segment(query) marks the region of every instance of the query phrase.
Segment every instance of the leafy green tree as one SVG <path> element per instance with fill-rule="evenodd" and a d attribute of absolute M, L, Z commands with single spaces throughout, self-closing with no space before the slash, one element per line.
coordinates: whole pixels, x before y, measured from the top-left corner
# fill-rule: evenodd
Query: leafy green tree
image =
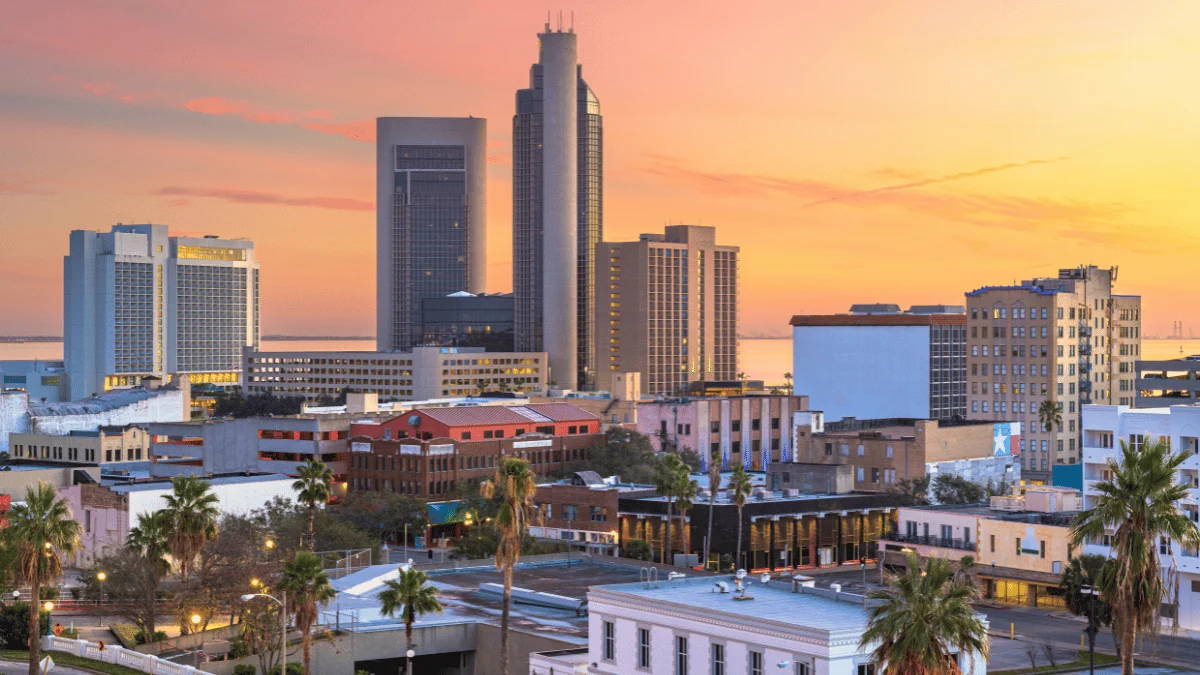
<path fill-rule="evenodd" d="M 168 503 L 163 511 L 169 534 L 169 542 L 172 558 L 179 562 L 182 580 L 187 580 L 194 559 L 206 542 L 218 535 L 217 525 L 219 514 L 217 507 L 218 499 L 211 491 L 208 483 L 193 476 L 172 478 L 172 492 L 162 498 Z"/>
<path fill-rule="evenodd" d="M 0 644 L 4 649 L 24 651 L 29 640 L 30 604 L 21 601 L 17 601 L 10 604 L 0 606 Z M 39 619 L 38 635 L 44 635 L 48 632 L 50 617 L 42 614 Z"/>
<path fill-rule="evenodd" d="M 306 399 L 302 397 L 287 397 L 270 394 L 252 394 L 245 397 L 237 387 L 230 391 L 215 391 L 214 417 L 230 417 L 239 418 L 278 415 L 293 415 L 301 413 Z"/>
<path fill-rule="evenodd" d="M 1079 513 L 1072 525 L 1071 546 L 1079 548 L 1089 539 L 1097 539 L 1108 530 L 1115 530 L 1112 540 L 1112 551 L 1115 562 L 1110 581 L 1101 585 L 1103 597 L 1112 607 L 1115 626 L 1121 637 L 1122 674 L 1133 674 L 1135 644 L 1140 634 L 1155 634 L 1159 626 L 1159 610 L 1166 594 L 1161 574 L 1159 555 L 1159 540 L 1164 538 L 1190 548 L 1200 545 L 1200 528 L 1180 510 L 1177 503 L 1189 496 L 1189 485 L 1177 482 L 1176 476 L 1181 465 L 1190 455 L 1182 452 L 1173 455 L 1166 440 L 1147 440 L 1138 450 L 1122 442 L 1119 461 L 1110 459 L 1108 465 L 1113 477 L 1095 483 L 1093 489 L 1098 495 L 1093 508 Z"/>
<path fill-rule="evenodd" d="M 735 568 L 742 564 L 741 554 L 742 550 L 743 522 L 743 509 L 752 491 L 751 477 L 742 464 L 738 462 L 735 466 L 726 487 L 730 490 L 732 499 L 737 508 L 738 513 L 737 542 L 736 557 L 734 561 Z"/>
<path fill-rule="evenodd" d="M 980 503 L 986 501 L 988 495 L 985 487 L 955 474 L 939 474 L 933 484 L 934 499 L 940 504 L 952 505 Z"/>
<path fill-rule="evenodd" d="M 138 514 L 138 525 L 129 531 L 126 541 L 126 548 L 142 558 L 146 564 L 134 574 L 147 573 L 154 589 L 160 585 L 161 581 L 170 571 L 170 523 L 165 511 Z M 130 602 L 137 619 L 134 623 L 151 635 L 156 632 L 154 608 L 143 615 L 145 609 L 144 584 L 131 578 L 119 584 L 114 584 L 110 589 L 120 588 L 129 598 L 126 602 Z M 131 567 L 132 563 L 121 559 L 122 567 Z M 149 600 L 152 608 L 154 604 L 154 592 L 152 589 Z M 135 602 L 136 597 L 142 602 Z M 137 620 L 144 621 L 144 625 Z"/>
<path fill-rule="evenodd" d="M 156 634 L 157 595 L 161 576 L 152 561 L 130 548 L 125 548 L 112 555 L 95 561 L 93 568 L 82 573 L 80 579 L 85 588 L 85 595 L 89 598 L 99 598 L 102 590 L 112 613 L 119 616 L 138 628 L 141 633 L 152 635 Z M 104 583 L 100 583 L 96 576 L 102 570 L 106 576 Z"/>
<path fill-rule="evenodd" d="M 481 486 L 481 494 L 488 499 L 499 497 L 501 503 L 494 521 L 500 538 L 495 553 L 495 565 L 503 574 L 504 591 L 501 624 L 500 675 L 509 675 L 509 631 L 513 572 L 520 556 L 522 535 L 525 534 L 530 513 L 533 507 L 533 497 L 536 491 L 536 478 L 525 460 L 513 458 L 502 458 L 498 467 L 495 481 L 484 482 Z"/>
<path fill-rule="evenodd" d="M 69 505 L 65 499 L 58 498 L 54 487 L 47 483 L 38 483 L 37 487 L 26 487 L 25 502 L 13 505 L 7 516 L 8 526 L 4 533 L 17 550 L 17 575 L 20 581 L 30 586 L 32 598 L 39 598 L 42 587 L 53 585 L 63 574 L 62 558 L 75 556 L 79 543 L 80 526 L 72 517 Z M 29 675 L 37 675 L 39 671 L 40 635 L 39 604 L 33 603 L 28 624 L 29 654 Z"/>
<path fill-rule="evenodd" d="M 651 562 L 653 561 L 653 552 L 650 546 L 645 540 L 639 539 L 628 539 L 625 543 L 621 553 L 622 557 L 632 559 Z"/>
<path fill-rule="evenodd" d="M 327 510 L 330 516 L 347 523 L 383 542 L 390 542 L 402 537 L 407 524 L 409 533 L 416 533 L 424 530 L 426 523 L 426 502 L 418 497 L 387 492 L 360 491 L 350 493 L 338 503 L 330 506 Z M 477 485 L 468 493 L 464 488 L 463 492 L 473 497 L 479 495 Z"/>
<path fill-rule="evenodd" d="M 584 460 L 577 465 L 577 470 L 592 470 L 603 476 L 619 475 L 626 482 L 648 484 L 652 482 L 654 468 L 656 461 L 654 449 L 648 436 L 624 427 L 614 426 L 605 431 L 605 442 L 592 447 L 586 452 Z"/>
<path fill-rule="evenodd" d="M 294 482 L 292 487 L 297 493 L 297 499 L 299 503 L 304 505 L 307 513 L 307 534 L 306 541 L 307 547 L 310 552 L 315 550 L 314 525 L 315 516 L 318 505 L 325 506 L 331 497 L 333 473 L 320 459 L 311 458 L 297 468 L 298 479 Z"/>
<path fill-rule="evenodd" d="M 382 604 L 381 614 L 393 618 L 398 610 L 405 627 L 406 651 L 412 650 L 412 626 L 417 618 L 428 613 L 440 613 L 444 610 L 437 598 L 438 589 L 427 585 L 427 577 L 425 573 L 414 568 L 400 569 L 398 579 L 386 581 L 384 590 L 377 595 Z M 412 663 L 410 658 L 407 662 L 407 674 L 412 675 Z"/>
<path fill-rule="evenodd" d="M 695 451 L 689 448 L 685 447 L 677 451 L 680 458 L 691 473 L 700 472 L 701 464 L 700 455 Z"/>
<path fill-rule="evenodd" d="M 902 506 L 917 506 L 927 504 L 930 481 L 930 477 L 926 474 L 913 479 L 901 479 L 896 482 L 893 494 L 895 495 Z"/>
<path fill-rule="evenodd" d="M 1061 426 L 1062 422 L 1062 406 L 1050 399 L 1046 399 L 1039 404 L 1038 411 L 1038 416 L 1043 428 L 1047 432 L 1051 432 L 1056 425 Z"/>
<path fill-rule="evenodd" d="M 284 565 L 277 587 L 286 592 L 289 609 L 295 615 L 295 622 L 302 632 L 302 654 L 304 675 L 311 675 L 311 656 L 312 628 L 318 616 L 318 606 L 326 604 L 337 595 L 331 584 L 318 556 L 310 552 L 302 551 Z"/>
<path fill-rule="evenodd" d="M 918 556 L 910 551 L 907 555 L 907 569 L 904 574 L 891 576 L 888 589 L 870 591 L 868 599 L 882 601 L 870 610 L 867 629 L 860 639 L 859 649 L 873 647 L 872 658 L 883 670 L 908 675 L 962 675 L 954 656 L 968 654 L 972 661 L 977 653 L 986 662 L 990 652 L 987 628 L 970 603 L 978 596 L 974 585 L 955 582 L 953 569 L 947 560 L 931 556 L 923 567 Z"/>
<path fill-rule="evenodd" d="M 302 543 L 307 531 L 307 512 L 290 500 L 277 497 L 255 512 L 254 517 L 272 536 L 278 547 L 280 555 L 291 555 L 298 548 L 305 548 Z M 342 517 L 342 513 L 333 508 L 316 512 L 314 523 L 314 540 L 317 549 L 324 551 L 371 548 L 379 544 L 379 539 L 371 533 L 363 531 Z"/>
<path fill-rule="evenodd" d="M 1112 560 L 1096 554 L 1085 554 L 1073 558 L 1063 571 L 1060 586 L 1063 591 L 1066 608 L 1073 614 L 1089 618 L 1090 624 L 1094 601 L 1095 624 L 1089 626 L 1089 638 L 1094 639 L 1094 634 L 1102 626 L 1113 627 L 1114 644 L 1120 647 L 1120 638 L 1114 625 L 1112 607 L 1103 596 L 1094 598 L 1082 591 L 1085 586 L 1103 589 L 1106 584 L 1111 582 L 1114 565 Z"/>

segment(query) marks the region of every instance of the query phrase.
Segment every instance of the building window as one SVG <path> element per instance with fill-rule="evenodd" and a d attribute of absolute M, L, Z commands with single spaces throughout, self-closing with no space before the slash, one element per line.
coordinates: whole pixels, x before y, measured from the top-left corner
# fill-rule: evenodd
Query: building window
<path fill-rule="evenodd" d="M 650 630 L 645 628 L 639 628 L 638 633 L 639 638 L 638 655 L 638 667 L 648 669 L 651 667 L 650 644 Z"/>
<path fill-rule="evenodd" d="M 762 652 L 754 651 L 749 651 L 749 675 L 764 675 L 764 657 Z"/>
<path fill-rule="evenodd" d="M 688 662 L 688 638 L 683 636 L 676 636 L 675 643 L 676 643 L 675 654 L 675 675 L 689 675 Z"/>
<path fill-rule="evenodd" d="M 798 662 L 800 661 L 794 661 L 794 675 L 810 675 L 811 673 L 808 663 Z"/>
<path fill-rule="evenodd" d="M 714 643 L 712 646 L 712 662 L 711 675 L 726 675 L 725 660 L 725 645 Z M 1193 582 L 1194 586 L 1197 582 Z"/>
<path fill-rule="evenodd" d="M 605 621 L 603 625 L 603 658 L 608 661 L 613 661 L 615 658 L 615 626 L 613 622 L 609 621 Z"/>
<path fill-rule="evenodd" d="M 875 664 L 870 663 L 868 664 L 859 664 L 857 667 L 857 675 L 875 675 L 876 673 Z"/>
<path fill-rule="evenodd" d="M 996 543 L 995 534 L 989 535 L 990 548 L 990 552 L 994 553 L 996 549 L 995 548 Z"/>
<path fill-rule="evenodd" d="M 464 431 L 461 435 L 461 440 L 468 441 L 472 440 L 471 439 L 472 435 L 470 431 Z"/>

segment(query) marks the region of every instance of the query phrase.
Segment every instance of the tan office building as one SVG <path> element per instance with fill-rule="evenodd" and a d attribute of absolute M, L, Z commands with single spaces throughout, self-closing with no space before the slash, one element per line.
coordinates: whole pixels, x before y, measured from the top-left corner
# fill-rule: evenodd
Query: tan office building
<path fill-rule="evenodd" d="M 150 436 L 145 429 L 134 426 L 119 427 L 101 426 L 97 431 L 72 431 L 65 435 L 41 433 L 10 433 L 10 454 L 14 459 L 27 460 L 44 460 L 59 463 L 89 465 L 98 465 L 118 462 L 149 461 Z"/>
<path fill-rule="evenodd" d="M 601 242 L 596 258 L 607 272 L 598 275 L 596 309 L 598 390 L 613 390 L 612 378 L 622 373 L 642 372 L 642 393 L 653 394 L 685 393 L 691 381 L 734 381 L 737 375 L 738 247 L 716 245 L 716 228 L 690 225 L 666 226 L 664 234 L 643 234 L 636 242 Z"/>
<path fill-rule="evenodd" d="M 1140 296 L 1117 295 L 1112 292 L 1118 270 L 1084 266 L 1059 271 L 1059 277 L 1027 280 L 1016 286 L 985 287 L 966 293 L 968 312 L 968 418 L 1018 422 L 1023 426 L 1020 451 L 1025 479 L 1035 482 L 1049 482 L 1052 465 L 1081 463 L 1081 406 L 1088 403 L 1133 405 L 1135 397 L 1135 362 L 1140 354 Z M 1048 432 L 1039 421 L 1038 406 L 1049 399 L 1060 407 L 1062 420 Z"/>

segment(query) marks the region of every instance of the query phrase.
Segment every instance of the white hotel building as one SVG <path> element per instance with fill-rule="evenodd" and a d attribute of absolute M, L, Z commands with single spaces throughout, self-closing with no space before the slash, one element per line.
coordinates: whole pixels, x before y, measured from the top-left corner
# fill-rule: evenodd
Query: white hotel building
<path fill-rule="evenodd" d="M 530 654 L 530 675 L 628 675 L 883 675 L 866 649 L 858 647 L 869 617 L 860 596 L 807 587 L 798 581 L 790 589 L 782 583 L 762 584 L 752 576 L 744 595 L 737 591 L 732 577 L 705 577 L 591 587 L 588 594 L 588 649 Z M 987 663 L 981 656 L 956 655 L 964 675 L 985 675 Z"/>
<path fill-rule="evenodd" d="M 68 400 L 79 400 L 113 389 L 136 387 L 148 376 L 163 378 L 178 373 L 190 374 L 192 383 L 238 384 L 243 347 L 257 346 L 259 337 L 259 270 L 252 241 L 199 237 L 169 236 L 166 225 L 117 225 L 106 233 L 78 229 L 70 233 L 70 252 L 64 261 L 64 351 Z"/>
<path fill-rule="evenodd" d="M 1160 408 L 1134 409 L 1121 405 L 1084 405 L 1082 409 L 1084 507 L 1093 508 L 1097 494 L 1094 489 L 1096 482 L 1109 478 L 1108 459 L 1119 459 L 1121 442 L 1136 447 L 1149 440 L 1168 439 L 1173 450 L 1187 452 L 1190 456 L 1181 466 L 1179 480 L 1192 487 L 1189 497 L 1178 505 L 1194 522 L 1200 522 L 1200 456 L 1196 455 L 1200 447 L 1200 406 L 1185 405 Z M 1172 541 L 1160 541 L 1159 552 L 1167 585 L 1167 597 L 1163 613 L 1165 619 L 1178 606 L 1179 626 L 1188 630 L 1200 630 L 1200 551 L 1187 549 Z M 1102 541 L 1085 545 L 1085 552 L 1109 556 L 1112 549 Z M 1177 598 L 1174 580 L 1176 570 L 1178 575 Z"/>

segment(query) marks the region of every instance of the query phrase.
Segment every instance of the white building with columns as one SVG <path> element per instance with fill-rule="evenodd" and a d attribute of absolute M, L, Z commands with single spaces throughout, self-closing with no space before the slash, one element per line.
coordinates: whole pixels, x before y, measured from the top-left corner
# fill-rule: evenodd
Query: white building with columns
<path fill-rule="evenodd" d="M 657 675 L 883 675 L 871 659 L 870 648 L 859 648 L 859 641 L 867 627 L 868 613 L 860 596 L 807 587 L 796 581 L 790 589 L 782 583 L 764 584 L 752 576 L 743 594 L 732 577 L 702 577 L 592 587 L 588 594 L 588 648 L 530 655 L 530 675 L 566 674 L 611 675 L 638 673 Z M 979 656 L 957 655 L 964 675 L 985 675 L 987 663 Z"/>
<path fill-rule="evenodd" d="M 1093 508 L 1097 497 L 1095 484 L 1110 477 L 1108 460 L 1119 461 L 1122 443 L 1137 447 L 1146 442 L 1167 438 L 1173 450 L 1187 452 L 1190 456 L 1180 467 L 1179 480 L 1191 486 L 1189 497 L 1178 504 L 1180 509 L 1194 521 L 1200 523 L 1200 428 L 1200 406 L 1184 405 L 1161 408 L 1135 409 L 1122 405 L 1086 405 L 1082 407 L 1084 508 Z M 1159 541 L 1159 551 L 1168 598 L 1164 603 L 1164 620 L 1171 621 L 1170 614 L 1178 610 L 1179 627 L 1189 630 L 1200 630 L 1200 550 L 1183 548 L 1177 541 Z M 1102 540 L 1086 543 L 1084 552 L 1108 556 L 1112 554 L 1106 536 Z"/>

